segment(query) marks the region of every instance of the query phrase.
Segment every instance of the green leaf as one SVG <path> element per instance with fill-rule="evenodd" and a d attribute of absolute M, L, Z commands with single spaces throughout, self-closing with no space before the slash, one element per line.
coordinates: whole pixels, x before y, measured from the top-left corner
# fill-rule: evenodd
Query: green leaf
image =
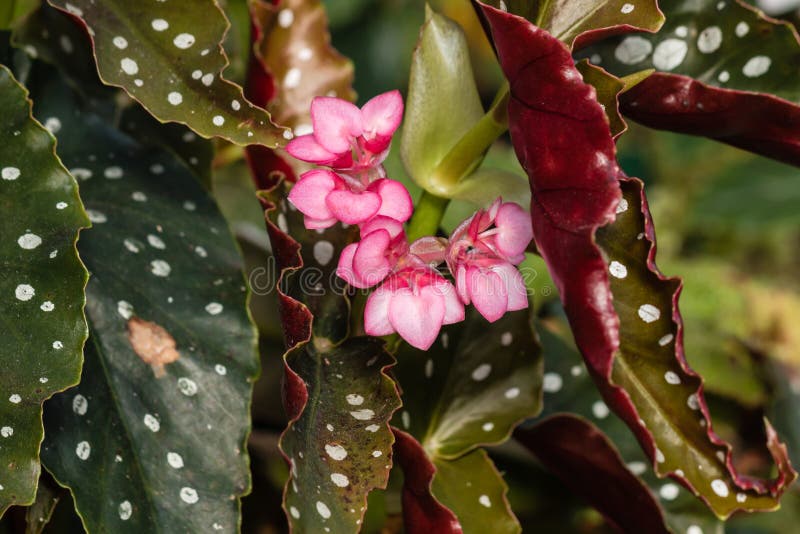
<path fill-rule="evenodd" d="M 541 404 L 541 356 L 538 342 L 529 323 L 529 311 L 510 312 L 494 323 L 489 323 L 473 309 L 469 309 L 464 323 L 443 327 L 438 341 L 427 351 L 420 351 L 404 343 L 397 351 L 398 364 L 395 373 L 401 386 L 414 384 L 405 388 L 404 406 L 395 424 L 415 436 L 432 457 L 454 459 L 482 444 L 495 444 L 505 441 L 519 421 L 537 414 Z M 423 380 L 424 387 L 417 385 Z"/>
<path fill-rule="evenodd" d="M 751 511 L 776 509 L 778 502 L 776 497 L 796 476 L 788 462 L 785 450 L 767 424 L 767 444 L 778 467 L 778 477 L 771 481 L 758 481 L 755 485 L 743 479 L 730 466 L 731 446 L 718 438 L 709 427 L 708 411 L 702 393 L 702 379 L 689 368 L 682 350 L 682 324 L 677 311 L 672 315 L 669 311 L 677 308 L 676 301 L 680 280 L 663 277 L 655 268 L 652 223 L 647 212 L 640 181 L 625 179 L 620 184 L 624 194 L 615 222 L 598 230 L 595 238 L 609 264 L 609 282 L 614 298 L 613 303 L 620 322 L 619 350 L 613 362 L 612 381 L 627 392 L 640 417 L 638 431 L 652 439 L 656 472 L 662 476 L 668 474 L 681 480 L 722 519 L 738 509 Z M 647 439 L 640 438 L 647 446 Z"/>
<path fill-rule="evenodd" d="M 647 484 L 663 509 L 667 524 L 673 532 L 685 532 L 693 526 L 699 528 L 706 534 L 720 534 L 724 531 L 723 522 L 718 519 L 687 490 L 674 481 L 659 478 L 651 467 L 641 447 L 625 423 L 609 410 L 586 370 L 582 357 L 575 347 L 569 327 L 564 320 L 549 318 L 537 324 L 545 358 L 544 393 L 544 408 L 537 421 L 543 420 L 560 413 L 579 414 L 595 425 L 609 438 L 631 472 Z M 603 484 L 604 480 L 598 480 L 598 484 Z"/>
<path fill-rule="evenodd" d="M 0 8 L 0 30 L 6 30 L 12 28 L 22 19 L 36 8 L 37 0 L 6 0 Z"/>
<path fill-rule="evenodd" d="M 83 312 L 85 300 L 84 289 L 88 275 L 79 258 L 75 246 L 80 229 L 88 227 L 89 223 L 78 195 L 77 185 L 56 156 L 54 139 L 43 126 L 31 117 L 31 105 L 25 90 L 6 67 L 0 66 L 0 107 L 3 111 L 3 119 L 0 123 L 0 207 L 5 216 L 0 229 L 0 254 L 3 274 L 0 278 L 0 323 L 5 339 L 0 345 L 0 392 L 0 464 L 3 468 L 0 478 L 0 515 L 11 505 L 33 503 L 40 471 L 39 450 L 43 435 L 42 403 L 53 394 L 78 383 L 82 361 L 82 348 L 87 336 L 87 327 Z"/>
<path fill-rule="evenodd" d="M 169 151 L 187 167 L 192 171 L 202 185 L 208 190 L 212 190 L 212 162 L 214 158 L 214 145 L 212 141 L 201 138 L 188 128 L 178 124 L 161 124 L 141 107 L 135 104 L 125 108 L 120 119 L 120 129 L 144 145 Z"/>
<path fill-rule="evenodd" d="M 334 532 L 357 532 L 363 519 L 368 492 L 377 487 L 385 487 L 391 465 L 392 437 L 386 424 L 400 404 L 394 383 L 385 373 L 395 362 L 382 348 L 383 342 L 373 338 L 360 337 L 349 339 L 329 350 L 319 350 L 309 343 L 289 352 L 286 359 L 293 372 L 309 384 L 307 407 L 282 438 L 281 447 L 292 463 L 291 488 L 287 490 L 284 506 L 289 511 L 293 527 L 302 532 L 316 532 L 324 526 Z"/>
<path fill-rule="evenodd" d="M 582 75 L 584 82 L 595 87 L 598 102 L 602 105 L 605 113 L 608 118 L 612 136 L 615 138 L 627 130 L 627 126 L 619 111 L 618 96 L 640 82 L 652 73 L 652 69 L 634 73 L 625 78 L 618 78 L 603 69 L 585 60 L 576 63 L 576 67 Z"/>
<path fill-rule="evenodd" d="M 64 83 L 53 83 L 36 92 L 38 116 L 59 118 L 60 156 L 81 180 L 81 190 L 94 226 L 81 241 L 80 252 L 94 275 L 87 289 L 87 312 L 91 332 L 81 384 L 48 403 L 45 416 L 47 433 L 42 455 L 49 471 L 73 492 L 77 509 L 88 531 L 138 532 L 235 530 L 239 521 L 239 497 L 249 489 L 249 473 L 245 442 L 250 428 L 249 409 L 252 383 L 258 371 L 255 331 L 249 319 L 238 251 L 216 206 L 188 170 L 172 154 L 142 145 L 110 126 L 74 97 Z"/>
<path fill-rule="evenodd" d="M 44 3 L 13 30 L 12 43 L 23 50 L 30 58 L 41 60 L 55 66 L 73 89 L 82 94 L 102 99 L 110 99 L 117 95 L 118 89 L 103 85 L 99 78 L 94 62 L 90 38 L 81 26 L 69 15 Z"/>
<path fill-rule="evenodd" d="M 572 48 L 584 33 L 591 42 L 595 37 L 592 33 L 597 32 L 598 36 L 606 35 L 604 31 L 614 28 L 630 29 L 632 27 L 647 31 L 657 31 L 665 20 L 655 0 L 591 0 L 583 2 L 577 2 L 569 0 L 506 0 L 505 2 L 493 1 L 485 2 L 496 7 L 504 4 L 508 12 L 524 17 L 546 31 Z"/>
<path fill-rule="evenodd" d="M 767 18 L 754 8 L 736 0 L 723 1 L 711 0 L 677 0 L 664 4 L 667 21 L 657 34 L 639 34 L 611 39 L 581 53 L 618 76 L 626 75 L 643 69 L 654 68 L 659 71 L 685 75 L 711 86 L 757 92 L 768 92 L 794 102 L 800 102 L 800 86 L 797 82 L 797 66 L 800 61 L 800 45 L 797 34 L 791 24 Z"/>
<path fill-rule="evenodd" d="M 525 198 L 529 193 L 527 181 L 509 173 L 494 172 L 489 175 L 469 176 L 481 161 L 487 148 L 504 130 L 505 99 L 500 99 L 485 116 L 473 75 L 466 38 L 459 25 L 447 18 L 434 12 L 428 7 L 418 43 L 413 55 L 400 151 L 406 170 L 415 183 L 427 191 L 440 197 L 460 199 L 483 205 L 500 195 L 509 198 Z M 483 131 L 489 132 L 484 140 Z"/>
<path fill-rule="evenodd" d="M 436 470 L 431 489 L 438 500 L 456 514 L 465 534 L 478 534 L 491 532 L 496 534 L 521 532 L 521 528 L 510 507 L 506 498 L 508 488 L 500 474 L 484 449 L 476 449 L 455 460 L 436 459 L 434 463 Z"/>
<path fill-rule="evenodd" d="M 139 2 L 116 2 L 112 0 L 49 0 L 52 5 L 81 18 L 92 37 L 99 74 L 105 83 L 123 88 L 159 120 L 184 123 L 204 137 L 221 137 L 239 145 L 258 144 L 274 147 L 282 143 L 290 134 L 271 122 L 269 114 L 244 99 L 241 87 L 224 79 L 222 73 L 228 62 L 221 45 L 228 23 L 215 0 L 177 0 L 144 4 Z"/>
<path fill-rule="evenodd" d="M 428 460 L 436 469 L 431 488 L 431 495 L 456 514 L 464 532 L 486 532 L 486 525 L 497 525 L 491 532 L 518 532 L 519 526 L 505 500 L 505 485 L 483 450 L 474 450 L 481 445 L 501 443 L 506 440 L 515 426 L 522 420 L 537 414 L 541 406 L 541 357 L 538 342 L 531 328 L 528 310 L 509 313 L 491 325 L 473 309 L 469 309 L 465 322 L 443 327 L 438 341 L 427 351 L 421 351 L 404 344 L 397 351 L 398 364 L 395 373 L 404 392 L 404 407 L 395 418 L 394 425 L 411 434 L 422 445 Z"/>
<path fill-rule="evenodd" d="M 391 455 L 394 438 L 387 424 L 401 403 L 397 389 L 387 372 L 395 360 L 384 350 L 382 340 L 366 337 L 348 337 L 350 306 L 344 292 L 346 284 L 334 274 L 340 252 L 355 236 L 356 227 L 344 228 L 340 225 L 319 232 L 304 229 L 302 214 L 287 201 L 284 183 L 279 183 L 274 189 L 259 192 L 266 205 L 270 239 L 281 273 L 278 284 L 284 330 L 290 350 L 285 355 L 284 401 L 291 420 L 279 443 L 292 467 L 284 496 L 284 509 L 293 529 L 300 532 L 358 532 L 363 521 L 369 492 L 376 488 L 385 488 L 392 464 Z"/>

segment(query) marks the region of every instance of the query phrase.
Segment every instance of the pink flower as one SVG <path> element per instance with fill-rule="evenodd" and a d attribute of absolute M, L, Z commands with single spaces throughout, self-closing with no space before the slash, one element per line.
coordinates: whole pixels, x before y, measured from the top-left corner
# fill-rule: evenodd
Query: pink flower
<path fill-rule="evenodd" d="M 366 333 L 375 336 L 387 335 L 396 332 L 409 344 L 421 350 L 427 350 L 437 338 L 442 325 L 455 323 L 463 320 L 465 315 L 463 305 L 460 301 L 452 285 L 433 268 L 421 262 L 416 265 L 407 267 L 395 272 L 369 296 L 365 307 L 364 324 Z"/>
<path fill-rule="evenodd" d="M 303 173 L 289 195 L 289 199 L 305 216 L 306 228 L 326 228 L 340 221 L 349 224 L 360 224 L 376 216 L 388 216 L 404 223 L 410 217 L 413 209 L 411 198 L 403 185 L 387 178 L 382 163 L 387 155 L 392 136 L 402 119 L 403 103 L 399 91 L 393 91 L 374 97 L 360 109 L 348 101 L 329 97 L 318 97 L 313 100 L 311 108 L 313 133 L 295 138 L 286 147 L 287 151 L 298 159 L 330 167 L 336 171 L 317 169 Z"/>
<path fill-rule="evenodd" d="M 403 110 L 402 96 L 395 90 L 377 96 L 368 101 L 361 109 L 346 100 L 332 97 L 317 97 L 312 101 L 311 110 L 313 133 L 296 137 L 286 146 L 286 150 L 297 159 L 341 170 L 357 171 L 365 169 L 379 167 L 385 158 L 393 135 L 402 120 Z"/>
<path fill-rule="evenodd" d="M 428 237 L 420 239 L 409 245 L 401 223 L 389 217 L 378 216 L 361 226 L 361 241 L 349 245 L 342 251 L 336 273 L 354 287 L 365 288 L 384 282 L 368 298 L 364 316 L 365 331 L 370 335 L 380 336 L 396 332 L 410 344 L 424 350 L 430 347 L 444 324 L 450 324 L 464 319 L 464 307 L 456 294 L 455 288 L 434 267 L 444 259 L 445 244 L 437 238 Z"/>
<path fill-rule="evenodd" d="M 503 202 L 498 198 L 488 209 L 479 211 L 456 228 L 451 237 L 446 254 L 448 266 L 455 279 L 457 293 L 464 304 L 472 304 L 490 322 L 494 322 L 507 312 L 527 308 L 528 304 L 526 284 L 516 266 L 524 259 L 524 252 L 532 238 L 532 228 L 529 215 L 518 204 Z"/>
<path fill-rule="evenodd" d="M 337 275 L 353 286 L 359 288 L 366 288 L 371 287 L 383 281 L 409 252 L 409 246 L 401 222 L 388 217 L 378 216 L 361 226 L 361 241 L 346 246 L 342 251 L 337 268 Z"/>
<path fill-rule="evenodd" d="M 349 224 L 359 224 L 367 221 L 376 216 L 387 216 L 403 222 L 409 218 L 413 210 L 411 197 L 405 187 L 399 182 L 384 178 L 366 184 L 346 175 L 341 175 L 325 169 L 315 169 L 302 174 L 287 196 L 294 206 L 304 214 L 306 228 L 312 229 L 329 227 L 339 221 Z"/>

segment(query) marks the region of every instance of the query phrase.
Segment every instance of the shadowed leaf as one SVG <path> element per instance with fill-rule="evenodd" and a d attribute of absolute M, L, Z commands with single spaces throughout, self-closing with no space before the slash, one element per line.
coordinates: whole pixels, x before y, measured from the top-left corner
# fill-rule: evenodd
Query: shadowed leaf
<path fill-rule="evenodd" d="M 81 19 L 92 39 L 99 73 L 105 83 L 123 88 L 159 120 L 184 123 L 204 137 L 221 137 L 240 145 L 259 144 L 274 147 L 285 141 L 283 130 L 272 123 L 269 114 L 244 100 L 241 87 L 223 78 L 223 71 L 229 63 L 220 45 L 229 24 L 214 0 L 173 0 L 169 2 L 117 2 L 110 0 L 49 0 L 52 5 Z"/>
<path fill-rule="evenodd" d="M 668 533 L 660 508 L 647 488 L 624 464 L 615 448 L 599 430 L 586 420 L 572 415 L 558 415 L 546 419 L 530 428 L 518 429 L 514 437 L 535 454 L 540 461 L 574 492 L 592 504 L 623 532 Z"/>
<path fill-rule="evenodd" d="M 0 107 L 3 117 L 0 123 L 0 211 L 6 215 L 0 227 L 2 275 L 0 279 L 0 329 L 4 333 L 0 347 L 0 463 L 0 515 L 11 505 L 33 503 L 40 471 L 39 450 L 43 435 L 42 420 L 42 403 L 53 394 L 78 383 L 82 361 L 82 348 L 87 336 L 87 327 L 83 312 L 87 274 L 75 249 L 79 229 L 89 227 L 89 222 L 78 194 L 76 183 L 56 156 L 54 139 L 46 129 L 31 117 L 31 105 L 26 92 L 6 67 L 0 66 Z"/>
<path fill-rule="evenodd" d="M 87 312 L 91 332 L 81 384 L 48 402 L 45 415 L 47 434 L 42 455 L 49 471 L 73 492 L 77 509 L 87 529 L 120 532 L 179 530 L 195 531 L 234 530 L 239 521 L 239 497 L 250 488 L 245 440 L 250 427 L 249 410 L 252 382 L 258 371 L 254 329 L 249 319 L 238 251 L 214 202 L 185 167 L 169 153 L 143 146 L 97 117 L 60 82 L 36 91 L 38 116 L 59 118 L 59 155 L 81 181 L 81 192 L 95 227 L 82 238 L 79 248 L 93 275 L 87 290 Z M 132 344 L 131 322 L 141 325 Z"/>

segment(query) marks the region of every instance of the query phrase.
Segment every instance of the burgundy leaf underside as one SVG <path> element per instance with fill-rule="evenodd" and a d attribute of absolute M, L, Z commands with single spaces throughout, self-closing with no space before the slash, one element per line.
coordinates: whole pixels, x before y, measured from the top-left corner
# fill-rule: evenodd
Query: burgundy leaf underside
<path fill-rule="evenodd" d="M 573 415 L 564 414 L 550 417 L 530 428 L 518 428 L 514 434 L 515 438 L 527 448 L 572 491 L 591 504 L 623 532 L 645 532 L 653 534 L 667 533 L 662 510 L 647 487 L 627 467 L 614 447 L 600 430 L 584 419 Z"/>
<path fill-rule="evenodd" d="M 800 167 L 800 106 L 786 100 L 767 94 L 719 88 L 706 85 L 690 77 L 674 74 L 656 73 L 620 96 L 620 107 L 623 114 L 648 127 L 707 137 Z"/>
<path fill-rule="evenodd" d="M 436 470 L 424 449 L 416 439 L 409 434 L 393 426 L 392 430 L 395 436 L 394 453 L 394 458 L 403 471 L 404 479 L 402 494 L 402 505 L 405 530 L 411 534 L 419 533 L 461 534 L 462 530 L 458 519 L 455 514 L 439 502 L 433 495 L 431 491 L 431 484 Z"/>
<path fill-rule="evenodd" d="M 543 257 L 558 288 L 578 346 L 606 402 L 630 427 L 651 459 L 656 459 L 656 446 L 653 434 L 641 421 L 637 408 L 628 392 L 611 380 L 615 357 L 620 348 L 620 318 L 615 310 L 609 277 L 607 259 L 595 240 L 597 229 L 613 223 L 621 197 L 620 180 L 627 180 L 616 161 L 616 152 L 607 120 L 592 88 L 583 82 L 575 67 L 569 50 L 555 38 L 521 18 L 476 2 L 511 88 L 509 107 L 509 129 L 518 158 L 529 177 L 532 193 L 531 215 L 537 248 Z M 795 477 L 782 446 L 767 424 L 768 446 L 778 466 L 779 476 L 770 482 L 742 477 L 733 469 L 730 447 L 713 433 L 701 389 L 697 393 L 709 440 L 728 449 L 726 465 L 733 482 L 739 489 L 750 489 L 776 498 Z M 695 378 L 683 355 L 681 321 L 677 306 L 680 285 L 661 276 L 654 263 L 655 251 L 654 234 L 643 191 L 639 205 L 631 208 L 641 210 L 646 224 L 640 231 L 651 242 L 646 267 L 663 282 L 660 292 L 673 288 L 671 317 L 676 324 L 675 356 L 683 372 Z M 696 493 L 688 479 L 672 471 L 670 475 Z"/>

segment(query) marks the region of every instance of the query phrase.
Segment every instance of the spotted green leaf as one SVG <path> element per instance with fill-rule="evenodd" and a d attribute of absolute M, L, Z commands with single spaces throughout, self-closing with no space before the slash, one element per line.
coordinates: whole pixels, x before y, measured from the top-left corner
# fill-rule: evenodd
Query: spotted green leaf
<path fill-rule="evenodd" d="M 73 89 L 85 95 L 90 95 L 96 98 L 110 99 L 115 97 L 118 92 L 116 88 L 105 86 L 100 80 L 93 60 L 91 40 L 82 27 L 69 15 L 47 4 L 43 3 L 15 28 L 12 35 L 13 44 L 24 51 L 28 57 L 54 65 L 68 82 Z"/>
<path fill-rule="evenodd" d="M 771 93 L 794 102 L 800 102 L 800 86 L 797 82 L 797 66 L 800 61 L 800 46 L 797 33 L 791 24 L 768 18 L 752 7 L 736 0 L 682 0 L 664 3 L 667 21 L 657 34 L 639 34 L 611 39 L 580 53 L 616 75 L 626 75 L 643 69 L 654 68 L 659 71 L 689 76 L 707 85 L 740 90 Z"/>
<path fill-rule="evenodd" d="M 109 125 L 56 80 L 35 92 L 38 117 L 59 118 L 60 157 L 79 179 L 93 229 L 82 238 L 79 249 L 93 275 L 86 292 L 90 335 L 81 384 L 48 402 L 45 415 L 47 434 L 43 449 L 44 464 L 58 481 L 71 489 L 79 513 L 88 531 L 140 532 L 147 531 L 235 531 L 239 522 L 239 497 L 249 489 L 249 473 L 245 442 L 250 427 L 249 408 L 252 383 L 259 369 L 255 349 L 256 336 L 246 308 L 247 293 L 240 269 L 240 257 L 218 208 L 192 175 L 172 154 L 144 146 Z"/>
<path fill-rule="evenodd" d="M 702 390 L 702 379 L 687 365 L 682 344 L 682 325 L 676 303 L 681 281 L 661 276 L 654 265 L 654 234 L 640 180 L 623 179 L 620 183 L 623 193 L 615 222 L 599 229 L 596 235 L 597 243 L 608 262 L 610 288 L 614 296 L 613 304 L 620 321 L 620 340 L 611 375 L 613 383 L 627 392 L 640 420 L 634 430 L 647 448 L 649 439 L 656 472 L 661 476 L 670 475 L 682 482 L 707 503 L 716 515 L 724 519 L 739 508 L 750 511 L 775 509 L 779 505 L 776 497 L 796 476 L 780 443 L 771 427 L 767 424 L 767 444 L 777 465 L 778 473 L 774 480 L 752 482 L 744 479 L 731 467 L 731 446 L 713 433 Z"/>
<path fill-rule="evenodd" d="M 285 130 L 273 124 L 268 113 L 245 100 L 240 87 L 222 77 L 228 61 L 220 45 L 229 25 L 215 0 L 173 0 L 169 2 L 124 2 L 116 0 L 50 0 L 50 4 L 82 19 L 92 37 L 99 74 L 105 83 L 123 88 L 159 120 L 184 123 L 204 137 L 221 137 L 240 145 L 259 144 L 274 147 L 283 143 Z"/>
<path fill-rule="evenodd" d="M 358 532 L 364 519 L 368 495 L 374 488 L 385 488 L 392 464 L 391 456 L 394 439 L 387 423 L 400 405 L 398 390 L 387 372 L 395 360 L 385 351 L 381 340 L 367 337 L 348 337 L 349 302 L 344 293 L 346 284 L 334 274 L 339 253 L 355 236 L 356 227 L 346 229 L 338 225 L 320 232 L 304 229 L 302 214 L 287 201 L 283 182 L 274 188 L 260 193 L 268 205 L 268 228 L 273 249 L 282 272 L 279 283 L 283 327 L 290 350 L 284 356 L 286 367 L 284 399 L 291 420 L 279 443 L 292 468 L 284 496 L 284 507 L 293 530 L 299 532 Z"/>
<path fill-rule="evenodd" d="M 0 349 L 0 463 L 0 516 L 9 505 L 33 503 L 40 471 L 39 450 L 43 435 L 42 403 L 53 394 L 78 383 L 82 361 L 82 348 L 87 336 L 86 322 L 83 313 L 87 275 L 75 248 L 78 232 L 90 225 L 78 194 L 76 183 L 55 155 L 55 141 L 47 130 L 31 117 L 31 104 L 25 91 L 6 67 L 0 66 L 0 107 L 3 117 L 0 123 L 0 210 L 5 215 L 0 230 L 0 254 L 2 269 L 0 277 L 0 329 L 4 333 Z"/>
<path fill-rule="evenodd" d="M 161 124 L 151 116 L 141 107 L 134 104 L 124 109 L 120 121 L 120 128 L 126 133 L 144 145 L 163 149 L 172 153 L 187 167 L 188 167 L 206 189 L 210 190 L 212 185 L 212 163 L 214 156 L 214 146 L 212 141 L 201 138 L 188 128 L 178 124 Z"/>
<path fill-rule="evenodd" d="M 455 513 L 465 532 L 483 532 L 486 524 L 497 523 L 500 532 L 516 532 L 520 528 L 504 499 L 504 484 L 483 450 L 475 451 L 480 445 L 502 443 L 521 420 L 536 415 L 540 408 L 542 363 L 538 342 L 531 328 L 528 310 L 509 313 L 494 323 L 489 323 L 473 309 L 469 309 L 465 322 L 443 328 L 438 341 L 426 352 L 403 344 L 397 352 L 398 363 L 395 373 L 404 392 L 404 406 L 393 421 L 394 425 L 415 437 L 437 470 L 432 483 L 432 495 Z M 463 488 L 475 476 L 476 487 Z M 476 495 L 462 499 L 463 492 Z M 479 509 L 481 514 L 474 513 L 480 498 Z M 444 480 L 437 481 L 440 472 Z"/>
<path fill-rule="evenodd" d="M 521 532 L 521 528 L 510 507 L 506 498 L 508 487 L 484 449 L 476 449 L 455 460 L 436 459 L 434 463 L 436 470 L 431 489 L 436 498 L 451 510 L 457 516 L 465 534 L 477 534 L 490 532 L 499 534 Z"/>
<path fill-rule="evenodd" d="M 723 523 L 717 518 L 687 490 L 676 481 L 659 478 L 627 425 L 610 410 L 603 400 L 587 371 L 580 354 L 575 347 L 567 324 L 558 319 L 551 318 L 537 324 L 545 360 L 543 411 L 537 421 L 559 414 L 578 414 L 597 427 L 608 437 L 629 470 L 647 485 L 663 510 L 666 524 L 673 532 L 698 532 L 698 527 L 704 534 L 723 534 Z M 601 479 L 596 483 L 604 487 L 608 482 Z M 654 518 L 645 518 L 649 522 Z"/>
<path fill-rule="evenodd" d="M 394 424 L 415 436 L 431 456 L 453 459 L 482 444 L 496 444 L 505 440 L 519 421 L 539 413 L 541 397 L 541 357 L 538 342 L 529 324 L 529 311 L 510 312 L 494 323 L 489 323 L 473 309 L 468 309 L 465 322 L 443 328 L 438 340 L 429 351 L 420 351 L 404 343 L 397 352 L 398 364 L 395 372 L 401 385 L 425 383 L 424 387 L 405 387 L 404 406 Z"/>
<path fill-rule="evenodd" d="M 457 23 L 434 12 L 428 7 L 418 43 L 413 55 L 403 129 L 401 134 L 400 151 L 403 163 L 409 175 L 417 185 L 438 196 L 459 199 L 482 205 L 500 195 L 524 202 L 529 193 L 527 181 L 514 174 L 494 171 L 487 175 L 481 171 L 471 174 L 482 160 L 482 155 L 476 158 L 475 138 L 478 132 L 493 131 L 496 135 L 489 135 L 489 143 L 504 131 L 505 99 L 499 99 L 485 115 L 473 76 L 466 37 Z M 467 150 L 459 150 L 459 146 L 469 146 Z"/>
<path fill-rule="evenodd" d="M 523 17 L 565 43 L 571 48 L 582 44 L 581 39 L 590 42 L 607 34 L 624 32 L 633 29 L 656 32 L 664 21 L 664 16 L 655 0 L 585 0 L 581 1 L 567 0 L 506 0 L 502 2 L 496 0 L 485 2 L 495 7 L 504 6 L 504 10 Z"/>

